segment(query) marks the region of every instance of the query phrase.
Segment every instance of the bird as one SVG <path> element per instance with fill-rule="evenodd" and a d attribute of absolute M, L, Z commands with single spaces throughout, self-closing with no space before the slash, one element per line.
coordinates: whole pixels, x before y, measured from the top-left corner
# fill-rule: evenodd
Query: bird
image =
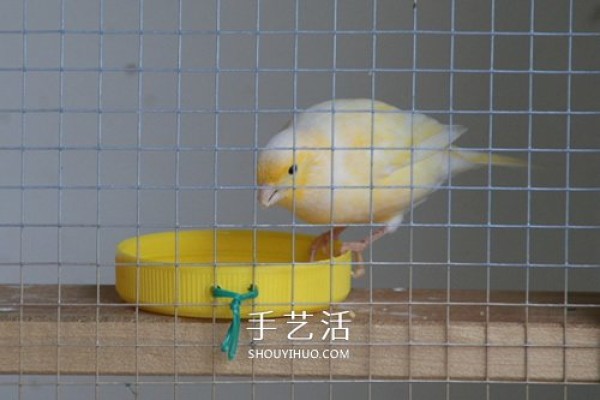
<path fill-rule="evenodd" d="M 362 252 L 375 241 L 394 231 L 401 225 L 404 215 L 420 204 L 452 176 L 479 166 L 495 165 L 516 167 L 527 165 L 524 161 L 508 156 L 456 147 L 453 143 L 468 130 L 462 125 L 446 125 L 425 114 L 401 110 L 386 102 L 365 98 L 339 99 L 322 102 L 297 113 L 283 129 L 271 137 L 267 144 L 259 150 L 256 175 L 257 200 L 263 207 L 280 206 L 292 211 L 297 217 L 311 224 L 327 225 L 331 228 L 315 238 L 310 248 L 310 261 L 314 261 L 320 251 L 329 254 L 332 240 L 337 241 L 349 225 L 367 224 L 373 228 L 368 236 L 358 241 L 342 242 L 338 253 L 353 252 L 358 265 L 363 263 Z"/>

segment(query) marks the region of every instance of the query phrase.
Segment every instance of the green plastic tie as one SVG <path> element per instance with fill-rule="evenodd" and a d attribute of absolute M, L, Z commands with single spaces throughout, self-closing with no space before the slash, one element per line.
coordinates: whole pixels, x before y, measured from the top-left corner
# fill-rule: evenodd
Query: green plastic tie
<path fill-rule="evenodd" d="M 221 352 L 227 352 L 229 361 L 235 359 L 237 353 L 241 320 L 240 308 L 243 301 L 256 298 L 258 295 L 258 289 L 255 285 L 251 285 L 246 293 L 241 294 L 223 289 L 218 286 L 212 287 L 212 295 L 216 298 L 231 298 L 230 307 L 232 314 L 232 321 L 221 346 Z"/>

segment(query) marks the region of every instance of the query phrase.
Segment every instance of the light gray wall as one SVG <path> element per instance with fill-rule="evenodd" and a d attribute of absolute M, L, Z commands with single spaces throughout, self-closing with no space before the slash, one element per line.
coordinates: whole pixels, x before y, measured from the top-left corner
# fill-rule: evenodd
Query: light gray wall
<path fill-rule="evenodd" d="M 182 0 L 181 39 L 175 34 L 179 27 L 178 1 L 144 0 L 141 20 L 139 0 L 26 0 L 0 1 L 0 188 L 0 280 L 6 283 L 112 283 L 114 247 L 119 241 L 136 233 L 172 229 L 176 226 L 205 227 L 220 224 L 291 224 L 288 211 L 257 208 L 253 187 L 255 145 L 263 145 L 290 117 L 295 104 L 299 109 L 333 97 L 375 97 L 407 110 L 414 110 L 470 127 L 458 144 L 468 147 L 515 149 L 517 156 L 530 159 L 533 167 L 521 170 L 479 169 L 452 180 L 453 190 L 440 190 L 406 219 L 409 223 L 373 246 L 372 260 L 379 262 L 356 286 L 391 287 L 487 288 L 495 289 L 596 291 L 600 280 L 600 153 L 599 116 L 600 25 L 596 1 L 573 1 L 573 27 L 569 23 L 569 0 L 496 1 L 493 13 L 490 0 L 418 0 L 417 26 L 422 32 L 413 37 L 413 1 L 377 0 L 375 19 L 373 1 L 351 0 L 329 0 L 300 0 L 288 0 L 230 0 L 220 0 L 220 35 L 216 35 L 216 1 Z M 353 385 L 353 393 L 379 388 Z M 366 230 L 356 229 L 348 237 L 360 236 Z M 568 38 L 569 28 L 579 35 Z M 146 33 L 136 34 L 141 25 Z"/>

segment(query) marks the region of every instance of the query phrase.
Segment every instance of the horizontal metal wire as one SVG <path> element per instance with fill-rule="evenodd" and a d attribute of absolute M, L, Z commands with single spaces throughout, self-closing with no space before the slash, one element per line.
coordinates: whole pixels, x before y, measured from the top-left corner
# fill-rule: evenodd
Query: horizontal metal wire
<path fill-rule="evenodd" d="M 521 224 L 516 223 L 512 224 L 486 223 L 461 223 L 457 222 L 445 223 L 420 223 L 413 220 L 400 225 L 399 228 L 479 228 L 502 229 L 513 228 L 548 230 L 595 230 L 600 231 L 600 226 L 595 225 L 557 224 L 537 224 L 533 223 Z M 388 226 L 385 224 L 374 223 L 315 224 L 311 224 L 299 222 L 293 224 L 279 223 L 234 224 L 229 223 L 207 224 L 184 224 L 180 223 L 176 225 L 176 229 L 199 229 L 203 228 L 208 229 L 259 229 L 266 228 L 307 228 L 340 226 L 349 227 L 365 227 L 374 228 Z M 22 223 L 0 223 L 0 228 L 105 228 L 136 228 L 159 229 L 173 229 L 174 224 L 160 224 L 144 223 L 139 225 L 122 223 L 123 224 L 107 223 Z"/>
<path fill-rule="evenodd" d="M 0 73 L 5 72 L 31 73 L 38 72 L 67 73 L 79 73 L 83 72 L 94 73 L 121 73 L 130 74 L 145 73 L 168 74 L 180 74 L 185 73 L 196 74 L 235 73 L 249 73 L 253 74 L 268 73 L 287 73 L 292 74 L 305 73 L 418 73 L 488 74 L 493 73 L 511 75 L 525 75 L 529 74 L 542 75 L 568 75 L 572 76 L 585 75 L 599 75 L 600 71 L 589 69 L 573 69 L 569 70 L 555 69 L 540 69 L 534 68 L 530 69 L 464 68 L 433 68 L 422 67 L 416 69 L 399 67 L 350 68 L 346 67 L 326 68 L 282 68 L 268 67 L 250 68 L 214 67 L 194 68 L 190 67 L 186 68 L 145 67 L 141 68 L 135 67 L 131 68 L 107 67 L 25 67 L 0 67 Z M 381 112 L 394 112 L 392 111 L 377 111 Z"/>
<path fill-rule="evenodd" d="M 205 146 L 157 146 L 141 145 L 137 146 L 127 145 L 63 145 L 59 146 L 37 145 L 29 145 L 25 146 L 19 145 L 0 145 L 0 151 L 17 151 L 21 152 L 52 151 L 108 151 L 149 152 L 190 152 L 207 151 L 211 152 L 220 151 L 250 151 L 273 150 L 292 150 L 296 149 L 322 151 L 329 151 L 331 148 L 305 146 L 301 147 L 278 147 L 232 146 L 223 145 Z M 513 147 L 495 147 L 464 147 L 459 149 L 469 151 L 477 151 L 489 153 L 514 153 L 518 154 L 529 153 L 553 153 L 562 154 L 571 153 L 580 154 L 578 153 L 589 154 L 600 153 L 600 147 L 596 148 L 576 148 L 562 149 L 556 148 L 534 147 L 528 149 Z M 388 151 L 399 150 L 412 150 L 411 148 L 401 147 L 350 147 L 334 146 L 335 150 L 348 150 L 352 151 L 361 150 L 384 150 Z M 440 148 L 421 147 L 414 152 L 432 150 L 440 150 Z"/>
<path fill-rule="evenodd" d="M 8 107 L 0 109 L 0 113 L 15 113 L 19 114 L 40 113 L 54 113 L 65 114 L 69 113 L 78 114 L 151 114 L 155 113 L 182 114 L 209 114 L 213 115 L 224 114 L 285 114 L 305 112 L 305 109 L 283 108 L 270 108 L 266 107 L 261 109 L 235 108 L 163 108 L 146 108 L 142 107 L 136 108 L 123 107 L 115 108 L 110 107 L 86 108 L 55 107 L 45 108 L 32 107 L 28 108 L 17 108 Z M 557 116 L 600 115 L 600 110 L 534 110 L 518 109 L 513 110 L 505 109 L 480 110 L 472 109 L 454 109 L 450 111 L 442 109 L 435 109 L 415 108 L 413 111 L 420 113 L 426 113 L 430 115 L 483 115 L 487 116 L 504 115 L 548 115 Z"/>
<path fill-rule="evenodd" d="M 451 348 L 473 348 L 474 344 L 467 344 L 443 341 L 405 341 L 389 342 L 385 341 L 371 342 L 358 342 L 338 344 L 331 342 L 325 342 L 317 346 L 331 346 L 332 348 L 341 347 L 350 349 L 354 348 L 400 346 L 422 347 L 437 346 L 441 346 Z M 594 349 L 595 347 L 590 345 L 570 344 L 563 345 L 547 344 L 517 344 L 511 345 L 488 343 L 475 346 L 480 348 L 527 349 Z M 182 343 L 177 345 L 178 348 L 210 348 L 219 349 L 221 344 L 205 343 Z M 289 342 L 270 340 L 265 346 L 255 343 L 256 348 L 266 347 L 289 346 Z M 134 345 L 137 348 L 172 348 L 173 345 L 164 344 L 166 345 L 146 344 L 143 343 Z M 117 343 L 101 346 L 109 348 L 131 348 L 132 344 L 121 344 Z M 67 342 L 59 343 L 60 347 L 69 348 L 81 348 L 82 344 L 73 344 Z M 56 347 L 56 344 L 44 344 L 35 344 L 36 348 L 51 348 Z M 293 345 L 299 348 L 311 346 L 310 344 L 299 342 Z M 316 347 L 313 342 L 312 346 Z"/>
<path fill-rule="evenodd" d="M 432 261 L 421 261 L 417 260 L 407 261 L 398 260 L 392 261 L 385 261 L 369 260 L 368 264 L 373 266 L 398 267 L 425 266 L 462 267 L 483 268 L 481 267 L 502 268 L 543 268 L 598 269 L 599 265 L 595 264 L 571 262 L 557 263 L 550 262 L 542 263 L 529 261 L 525 262 L 498 262 L 483 260 L 479 262 L 470 262 L 452 261 L 448 262 Z M 62 266 L 65 267 L 85 267 L 114 268 L 114 262 L 90 262 L 80 261 L 76 262 L 62 261 L 53 262 L 32 260 L 25 263 L 19 263 L 19 261 L 0 261 L 0 266 L 7 267 L 50 267 Z M 240 263 L 227 263 L 219 261 L 218 265 L 230 266 L 231 265 L 240 265 Z M 141 261 L 135 265 L 145 265 Z M 184 263 L 180 262 L 174 264 L 181 265 Z M 301 264 L 301 262 L 296 262 L 293 264 Z M 210 263 L 213 267 L 216 263 Z M 260 263 L 266 265 L 270 263 Z M 255 263 L 247 265 L 255 265 Z M 27 287 L 26 283 L 23 287 Z"/>
<path fill-rule="evenodd" d="M 41 184 L 19 185 L 0 185 L 0 190 L 42 190 L 46 189 L 65 190 L 130 190 L 134 191 L 141 190 L 172 191 L 172 190 L 183 191 L 203 191 L 226 190 L 259 190 L 261 187 L 253 185 L 161 185 L 141 184 L 111 184 L 89 185 L 49 185 Z M 496 186 L 458 185 L 454 184 L 451 186 L 445 185 L 437 187 L 417 185 L 407 186 L 403 185 L 385 186 L 384 189 L 434 189 L 438 191 L 454 190 L 459 191 L 490 191 L 559 192 L 567 193 L 572 192 L 600 192 L 600 187 L 572 186 L 567 187 L 563 186 L 533 186 L 529 187 L 515 186 Z M 338 185 L 334 189 L 370 189 L 375 187 L 369 186 L 346 186 Z M 329 189 L 332 187 L 326 186 L 303 186 L 302 189 Z"/>
<path fill-rule="evenodd" d="M 349 35 L 406 35 L 410 36 L 419 35 L 464 36 L 491 36 L 554 37 L 600 37 L 600 32 L 588 31 L 540 31 L 530 30 L 526 31 L 516 30 L 496 30 L 492 31 L 472 30 L 460 30 L 456 29 L 450 30 L 421 29 L 416 27 L 409 29 L 389 29 L 385 30 L 375 29 L 339 29 L 333 30 L 329 29 L 315 30 L 317 29 L 277 30 L 263 29 L 259 30 L 243 29 L 209 29 L 205 30 L 187 29 L 160 30 L 152 29 L 139 30 L 135 29 L 6 29 L 0 29 L 0 34 L 34 35 L 39 34 L 78 35 L 97 35 L 101 36 L 120 35 L 146 36 L 157 35 L 189 36 L 194 35 L 213 35 L 217 36 L 236 35 L 247 35 L 251 36 L 266 35 L 334 35 L 338 36 Z"/>
<path fill-rule="evenodd" d="M 209 377 L 196 377 L 185 375 L 177 375 L 177 382 L 161 380 L 152 375 L 145 376 L 135 383 L 136 377 L 117 379 L 112 374 L 98 374 L 98 380 L 90 383 L 103 387 L 135 385 L 144 386 L 151 385 L 172 387 L 175 383 L 178 386 L 218 386 L 241 385 L 247 383 L 266 385 L 273 384 L 329 384 L 370 383 L 378 383 L 403 387 L 418 385 L 448 384 L 477 385 L 483 383 L 502 387 L 519 385 L 514 381 L 505 381 L 493 379 L 487 379 L 480 381 L 474 381 L 470 379 L 446 378 L 430 379 L 409 378 L 401 382 L 384 378 L 367 377 L 363 378 L 350 378 L 333 374 L 331 378 L 318 378 L 301 376 L 279 377 L 266 378 L 262 376 L 232 377 L 228 375 L 219 375 L 213 380 Z M 33 376 L 31 381 L 27 381 L 26 385 L 33 388 L 54 387 L 57 382 L 42 382 L 39 377 Z M 63 385 L 63 379 L 72 379 L 72 375 L 62 374 L 60 380 L 60 385 L 75 386 L 90 385 L 86 383 L 66 380 Z M 561 383 L 557 386 L 589 386 L 589 383 L 565 380 Z M 550 383 L 532 380 L 527 383 L 528 387 L 549 387 Z M 0 382 L 0 386 L 9 386 L 15 384 L 8 382 Z M 113 380 L 102 380 L 104 378 Z"/>
<path fill-rule="evenodd" d="M 435 299 L 429 301 L 415 300 L 414 298 L 403 301 L 382 301 L 372 300 L 364 302 L 346 301 L 339 303 L 331 302 L 331 306 L 338 306 L 350 308 L 353 306 L 395 306 L 399 305 L 422 306 L 458 306 L 463 307 L 467 306 L 480 307 L 484 306 L 514 308 L 521 308 L 525 305 L 531 309 L 540 308 L 544 309 L 553 308 L 563 309 L 567 306 L 574 308 L 600 308 L 600 304 L 588 303 L 569 303 L 568 301 L 561 303 L 535 302 L 525 298 L 523 302 L 475 301 L 472 302 Z M 25 301 L 0 303 L 6 306 L 48 307 L 50 308 L 59 305 L 63 307 L 86 308 L 92 307 L 111 308 L 128 308 L 142 306 L 146 307 L 155 306 L 213 306 L 219 308 L 228 308 L 229 304 L 223 304 L 215 305 L 214 302 L 198 303 L 176 302 L 111 303 L 106 303 L 101 301 L 91 303 L 81 302 L 72 302 L 60 300 L 56 302 L 27 302 Z M 271 302 L 263 302 L 257 301 L 255 305 L 283 306 L 292 304 L 297 305 L 321 305 L 323 302 L 287 302 L 283 303 Z M 367 344 L 369 343 L 353 342 L 356 343 Z"/>

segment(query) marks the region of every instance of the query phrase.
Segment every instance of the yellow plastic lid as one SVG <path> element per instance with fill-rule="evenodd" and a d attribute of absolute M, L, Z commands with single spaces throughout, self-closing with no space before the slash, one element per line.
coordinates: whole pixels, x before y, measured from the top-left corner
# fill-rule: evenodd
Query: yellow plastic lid
<path fill-rule="evenodd" d="M 126 239 L 118 244 L 116 254 L 116 290 L 124 301 L 138 305 L 141 309 L 164 314 L 193 317 L 220 318 L 231 318 L 231 312 L 228 307 L 230 299 L 214 299 L 212 289 L 217 285 L 224 289 L 239 293 L 246 293 L 252 284 L 258 288 L 258 298 L 244 302 L 241 308 L 241 317 L 247 317 L 250 312 L 272 311 L 267 317 L 281 316 L 294 310 L 311 312 L 328 309 L 331 302 L 341 302 L 346 298 L 351 288 L 351 253 L 346 253 L 334 258 L 308 262 L 310 244 L 315 240 L 313 236 L 280 232 L 243 230 L 191 230 L 154 233 Z"/>

